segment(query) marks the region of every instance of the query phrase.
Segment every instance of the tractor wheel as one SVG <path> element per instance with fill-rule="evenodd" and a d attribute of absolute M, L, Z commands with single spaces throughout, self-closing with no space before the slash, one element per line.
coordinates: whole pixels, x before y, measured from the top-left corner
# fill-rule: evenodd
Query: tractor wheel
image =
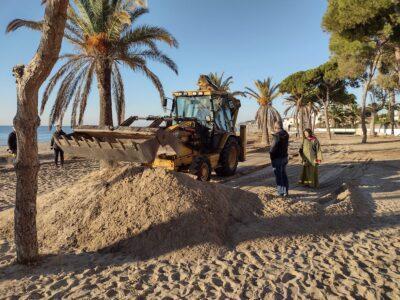
<path fill-rule="evenodd" d="M 199 156 L 195 158 L 194 159 L 189 169 L 190 173 L 196 176 L 198 181 L 209 181 L 211 177 L 211 171 L 212 173 L 211 165 L 208 158 L 203 156 Z"/>
<path fill-rule="evenodd" d="M 217 175 L 220 176 L 231 176 L 235 174 L 237 167 L 239 159 L 240 152 L 240 148 L 238 142 L 235 138 L 229 138 L 220 154 L 219 164 L 220 166 L 215 170 Z"/>

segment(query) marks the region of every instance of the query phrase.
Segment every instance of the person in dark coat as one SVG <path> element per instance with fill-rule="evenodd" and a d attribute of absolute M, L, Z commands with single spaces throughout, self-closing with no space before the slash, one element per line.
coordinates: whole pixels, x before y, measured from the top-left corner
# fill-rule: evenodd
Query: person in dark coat
<path fill-rule="evenodd" d="M 60 125 L 58 125 L 56 126 L 56 130 L 53 134 L 51 141 L 51 149 L 55 150 L 54 151 L 55 157 L 55 164 L 58 168 L 59 164 L 58 163 L 60 157 L 61 168 L 64 164 L 64 154 L 63 150 L 59 147 L 57 143 L 55 143 L 55 138 L 60 139 L 63 135 L 65 136 L 66 134 L 62 129 Z"/>
<path fill-rule="evenodd" d="M 14 127 L 13 130 L 9 135 L 8 138 L 8 152 L 12 153 L 14 155 L 18 154 L 17 153 L 17 138 L 16 133 Z"/>
<path fill-rule="evenodd" d="M 284 130 L 281 122 L 275 122 L 274 127 L 275 133 L 272 134 L 273 138 L 270 149 L 270 154 L 271 162 L 274 172 L 276 179 L 277 189 L 279 196 L 285 197 L 289 195 L 289 183 L 288 178 L 286 172 L 286 167 L 288 163 L 288 154 L 289 134 Z"/>

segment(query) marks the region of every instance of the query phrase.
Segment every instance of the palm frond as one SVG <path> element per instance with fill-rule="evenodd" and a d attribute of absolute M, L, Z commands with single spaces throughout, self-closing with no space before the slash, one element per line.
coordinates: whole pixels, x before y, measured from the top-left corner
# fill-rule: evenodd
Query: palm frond
<path fill-rule="evenodd" d="M 93 80 L 94 70 L 94 65 L 93 63 L 90 69 L 89 68 L 88 74 L 86 79 L 86 83 L 83 91 L 81 96 L 80 107 L 79 118 L 79 122 L 78 120 L 79 125 L 82 125 L 84 116 L 86 110 L 88 97 L 90 93 Z"/>
<path fill-rule="evenodd" d="M 76 116 L 79 104 L 82 99 L 81 95 L 83 87 L 86 83 L 86 79 L 90 68 L 87 68 L 83 78 L 80 83 L 77 89 L 75 96 L 75 98 L 72 105 L 71 122 L 71 127 L 74 128 L 77 124 L 76 120 Z"/>
<path fill-rule="evenodd" d="M 70 20 L 72 18 L 75 20 L 79 20 L 82 27 L 86 28 L 87 32 L 85 33 L 90 34 L 91 34 L 96 32 L 95 28 L 95 24 L 93 24 L 96 19 L 94 14 L 93 3 L 97 3 L 101 1 L 96 1 L 94 2 L 90 0 L 74 0 L 74 2 L 78 9 L 80 15 L 75 17 L 74 16 L 70 16 Z M 71 7 L 71 12 L 75 12 L 74 11 Z"/>
<path fill-rule="evenodd" d="M 73 72 L 77 72 L 82 64 L 84 63 L 84 56 L 78 55 L 73 55 L 75 56 L 71 56 L 69 61 L 62 66 L 53 76 L 49 81 L 44 92 L 42 99 L 40 110 L 40 114 L 42 114 L 44 110 L 47 103 L 48 99 L 54 88 L 58 82 L 64 75 L 65 73 L 70 71 L 72 68 Z"/>
<path fill-rule="evenodd" d="M 126 34 L 121 38 L 121 43 L 128 46 L 139 42 L 150 41 L 161 41 L 167 43 L 169 46 L 177 48 L 179 45 L 178 41 L 166 30 L 160 27 L 143 25 L 124 33 Z"/>
<path fill-rule="evenodd" d="M 136 21 L 137 21 L 137 19 L 143 15 L 148 13 L 150 11 L 146 8 L 143 8 L 141 7 L 136 9 L 132 12 L 130 12 L 130 16 L 131 20 L 132 23 Z"/>
<path fill-rule="evenodd" d="M 119 59 L 129 66 L 133 71 L 141 71 L 144 75 L 150 79 L 155 87 L 158 91 L 160 96 L 161 102 L 162 104 L 165 97 L 165 93 L 161 82 L 157 76 L 149 69 L 148 68 L 146 64 L 146 61 L 138 56 L 121 56 Z"/>
<path fill-rule="evenodd" d="M 20 28 L 23 27 L 38 31 L 42 31 L 43 27 L 43 21 L 36 21 L 21 19 L 15 19 L 9 23 L 6 29 L 6 33 L 9 33 L 15 31 Z"/>
<path fill-rule="evenodd" d="M 70 103 L 74 97 L 74 95 L 78 95 L 78 92 L 80 92 L 81 87 L 84 82 L 83 78 L 84 78 L 87 73 L 89 66 L 86 66 L 82 68 L 80 73 L 76 76 L 75 77 L 73 81 L 69 86 L 66 93 L 62 103 L 61 106 L 60 114 L 59 118 L 64 118 L 65 113 Z"/>
<path fill-rule="evenodd" d="M 261 105 L 270 105 L 273 101 L 275 99 L 280 95 L 279 90 L 279 85 L 276 85 L 272 84 L 272 78 L 268 78 L 264 80 L 256 80 L 254 83 L 255 86 L 257 91 L 251 88 L 246 87 L 246 94 L 250 95 L 253 98 Z"/>
<path fill-rule="evenodd" d="M 152 49 L 154 50 L 147 50 L 134 54 L 129 53 L 128 55 L 131 56 L 138 55 L 143 57 L 144 58 L 148 58 L 154 61 L 156 61 L 166 65 L 167 66 L 176 74 L 178 74 L 178 68 L 175 62 L 170 58 L 166 55 L 161 52 L 157 49 Z"/>
<path fill-rule="evenodd" d="M 152 82 L 155 88 L 158 90 L 161 101 L 161 104 L 163 104 L 165 98 L 165 94 L 163 86 L 159 78 L 149 69 L 148 69 L 146 65 L 142 65 L 141 64 L 140 69 Z"/>
<path fill-rule="evenodd" d="M 63 105 L 64 98 L 68 97 L 67 96 L 67 92 L 70 86 L 73 81 L 75 76 L 75 72 L 71 72 L 62 80 L 61 85 L 55 100 L 55 102 L 50 113 L 49 122 L 49 127 L 58 121 L 58 120 L 61 115 L 61 113 Z"/>
<path fill-rule="evenodd" d="M 237 91 L 229 93 L 234 97 L 240 96 L 241 97 L 245 97 L 246 99 L 247 95 L 245 92 L 240 91 Z"/>
<path fill-rule="evenodd" d="M 252 89 L 248 87 L 246 87 L 245 90 L 246 90 L 245 93 L 250 96 L 256 99 L 256 100 L 261 97 L 260 96 L 257 92 Z"/>

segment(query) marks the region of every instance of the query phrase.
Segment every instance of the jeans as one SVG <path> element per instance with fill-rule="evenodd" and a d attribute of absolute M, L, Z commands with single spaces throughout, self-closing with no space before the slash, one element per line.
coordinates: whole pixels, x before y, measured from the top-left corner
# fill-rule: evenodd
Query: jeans
<path fill-rule="evenodd" d="M 55 163 L 57 167 L 58 165 L 58 161 L 60 156 L 61 166 L 63 166 L 64 162 L 64 154 L 63 150 L 59 149 L 60 148 L 55 148 L 54 151 L 55 159 Z"/>
<path fill-rule="evenodd" d="M 277 189 L 279 195 L 288 195 L 289 189 L 289 183 L 288 178 L 286 172 L 286 167 L 288 163 L 288 157 L 284 158 L 272 159 L 272 165 L 276 179 Z"/>

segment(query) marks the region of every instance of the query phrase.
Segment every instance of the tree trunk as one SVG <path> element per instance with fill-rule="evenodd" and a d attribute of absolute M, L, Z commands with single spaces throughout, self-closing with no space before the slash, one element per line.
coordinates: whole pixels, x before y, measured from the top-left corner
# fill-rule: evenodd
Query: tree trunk
<path fill-rule="evenodd" d="M 329 90 L 327 90 L 326 97 L 325 101 L 323 102 L 324 110 L 325 120 L 327 133 L 328 133 L 329 140 L 333 139 L 332 138 L 330 127 L 329 115 L 329 111 L 330 95 Z"/>
<path fill-rule="evenodd" d="M 111 85 L 111 80 L 112 70 L 110 62 L 106 59 L 102 59 L 102 60 L 96 63 L 96 74 L 98 82 L 98 88 L 100 100 L 100 107 L 99 126 L 113 126 L 112 104 Z"/>
<path fill-rule="evenodd" d="M 113 126 L 112 103 L 111 85 L 111 81 L 112 71 L 111 64 L 108 59 L 103 59 L 96 63 L 96 73 L 98 84 L 98 88 L 100 100 L 100 107 L 99 126 Z M 114 168 L 116 165 L 116 161 L 106 160 L 100 160 L 100 168 Z"/>
<path fill-rule="evenodd" d="M 328 109 L 328 105 L 325 101 L 324 104 L 324 115 L 325 119 L 326 129 L 329 139 L 330 140 L 332 140 L 332 137 L 330 127 L 329 113 Z"/>
<path fill-rule="evenodd" d="M 17 254 L 17 260 L 22 263 L 27 263 L 36 260 L 38 253 L 38 246 L 36 224 L 36 199 L 38 184 L 37 176 L 39 168 L 37 138 L 37 128 L 40 122 L 38 115 L 38 88 L 27 88 L 23 77 L 25 66 L 14 67 L 13 72 L 17 82 L 17 113 L 14 119 L 14 125 L 17 136 L 17 157 L 15 167 L 17 180 L 16 187 L 16 198 L 14 216 L 14 228 L 15 242 Z"/>
<path fill-rule="evenodd" d="M 266 145 L 268 145 L 268 140 L 269 142 L 268 136 L 267 119 L 267 115 L 264 110 L 264 108 L 263 107 L 262 122 L 262 129 L 261 127 L 262 133 L 261 140 L 261 144 L 265 146 Z"/>
<path fill-rule="evenodd" d="M 300 110 L 300 128 L 302 137 L 304 137 L 304 128 L 305 130 L 304 125 L 304 107 L 301 107 Z"/>
<path fill-rule="evenodd" d="M 313 130 L 312 120 L 312 116 L 313 114 L 311 105 L 313 104 L 309 103 L 309 106 L 308 104 L 306 109 L 307 115 L 307 127 Z"/>
<path fill-rule="evenodd" d="M 394 135 L 395 123 L 395 112 L 394 107 L 395 109 L 396 101 L 395 90 L 392 90 L 388 93 L 390 93 L 389 110 L 388 114 L 389 113 L 391 128 L 391 135 Z"/>
<path fill-rule="evenodd" d="M 371 117 L 370 132 L 370 136 L 374 137 L 375 135 L 375 121 L 377 113 L 374 109 L 372 112 L 371 110 Z"/>
<path fill-rule="evenodd" d="M 361 119 L 362 137 L 362 143 L 366 143 L 367 141 L 367 132 L 366 121 L 366 117 L 365 112 L 366 114 L 366 103 L 369 87 L 369 83 L 365 83 L 365 84 L 362 97 L 361 114 Z"/>
<path fill-rule="evenodd" d="M 313 121 L 312 130 L 314 131 L 316 126 L 317 118 L 317 117 L 316 113 L 313 113 Z"/>
<path fill-rule="evenodd" d="M 400 48 L 399 46 L 395 46 L 395 57 L 397 69 L 399 80 L 399 85 L 400 83 Z"/>
<path fill-rule="evenodd" d="M 14 218 L 14 229 L 17 261 L 21 263 L 29 263 L 35 261 L 38 257 L 38 247 L 36 223 L 36 200 L 38 183 L 37 178 L 39 167 L 37 140 L 37 128 L 40 123 L 38 112 L 38 93 L 39 89 L 50 73 L 58 58 L 61 46 L 66 19 L 66 13 L 68 5 L 68 0 L 47 0 L 41 42 L 36 54 L 27 66 L 20 65 L 13 68 L 13 73 L 16 78 L 17 90 L 17 113 L 14 119 L 14 124 L 17 136 L 17 156 L 15 166 L 17 179 Z"/>

